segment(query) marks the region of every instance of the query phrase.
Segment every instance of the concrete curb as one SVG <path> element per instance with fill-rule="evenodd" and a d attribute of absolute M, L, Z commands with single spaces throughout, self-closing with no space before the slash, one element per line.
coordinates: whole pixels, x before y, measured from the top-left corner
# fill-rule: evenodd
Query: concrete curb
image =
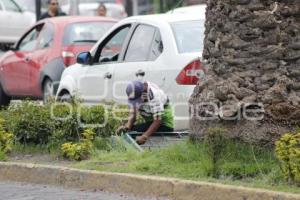
<path fill-rule="evenodd" d="M 275 192 L 259 189 L 253 189 L 236 186 L 230 186 L 219 184 L 202 182 L 186 181 L 169 178 L 164 178 L 127 174 L 100 172 L 88 170 L 80 170 L 61 167 L 33 164 L 27 164 L 7 162 L 0 162 L 0 181 L 8 181 L 25 182 L 37 184 L 45 184 L 68 187 L 86 189 L 97 189 L 109 192 L 125 193 L 138 196 L 143 196 L 156 197 L 177 200 L 263 200 L 300 200 L 300 195 L 279 192 Z"/>

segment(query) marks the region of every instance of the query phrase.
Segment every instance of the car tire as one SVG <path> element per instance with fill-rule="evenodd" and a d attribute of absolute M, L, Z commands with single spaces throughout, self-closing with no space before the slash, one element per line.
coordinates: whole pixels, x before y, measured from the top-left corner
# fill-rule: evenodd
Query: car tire
<path fill-rule="evenodd" d="M 51 100 L 53 97 L 54 99 L 54 89 L 52 80 L 48 78 L 47 77 L 43 83 L 43 101 L 44 103 L 48 103 L 50 99 Z"/>
<path fill-rule="evenodd" d="M 61 102 L 66 102 L 71 103 L 72 101 L 72 97 L 70 93 L 66 91 L 67 92 L 65 92 L 59 96 L 58 100 Z"/>
<path fill-rule="evenodd" d="M 8 106 L 10 102 L 11 98 L 8 96 L 6 94 L 3 89 L 1 83 L 0 86 L 0 104 L 1 108 L 3 106 Z"/>

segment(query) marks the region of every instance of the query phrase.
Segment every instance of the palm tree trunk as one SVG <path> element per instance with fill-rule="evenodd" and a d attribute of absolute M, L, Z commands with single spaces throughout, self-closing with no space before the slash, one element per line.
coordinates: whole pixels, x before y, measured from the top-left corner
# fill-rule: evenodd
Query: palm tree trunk
<path fill-rule="evenodd" d="M 196 138 L 205 134 L 208 128 L 216 126 L 221 126 L 229 130 L 235 136 L 249 142 L 262 143 L 271 143 L 284 133 L 290 131 L 300 125 L 300 7 L 299 0 L 280 1 L 262 0 L 241 0 L 237 1 L 225 0 L 209 0 L 206 15 L 206 26 L 203 59 L 207 59 L 208 73 L 205 80 L 198 84 L 190 100 L 192 114 L 191 127 Z"/>

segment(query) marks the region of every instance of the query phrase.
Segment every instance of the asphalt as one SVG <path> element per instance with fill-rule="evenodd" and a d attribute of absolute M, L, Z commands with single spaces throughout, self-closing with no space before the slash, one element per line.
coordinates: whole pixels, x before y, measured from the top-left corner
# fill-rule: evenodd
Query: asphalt
<path fill-rule="evenodd" d="M 148 198 L 143 199 L 121 194 L 111 194 L 106 192 L 100 191 L 93 191 L 83 190 L 69 189 L 51 186 L 45 185 L 36 185 L 24 183 L 10 182 L 0 182 L 0 200 L 155 200 Z"/>

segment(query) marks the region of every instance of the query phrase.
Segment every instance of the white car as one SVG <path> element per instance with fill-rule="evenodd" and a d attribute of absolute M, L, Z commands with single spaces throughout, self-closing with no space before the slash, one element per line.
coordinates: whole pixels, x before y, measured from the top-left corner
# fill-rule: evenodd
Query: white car
<path fill-rule="evenodd" d="M 20 7 L 15 1 L 11 0 L 0 0 L 0 44 L 12 44 L 16 42 L 21 37 L 24 32 L 36 22 L 36 18 L 35 14 L 31 13 L 32 12 L 23 11 Z"/>
<path fill-rule="evenodd" d="M 97 15 L 97 9 L 99 5 L 100 2 L 104 2 L 105 6 L 107 10 L 107 17 L 111 17 L 117 19 L 122 19 L 128 16 L 123 5 L 115 0 L 80 0 L 80 1 L 79 5 L 78 5 L 70 0 L 69 1 L 69 2 L 65 0 L 65 3 L 62 3 L 61 10 L 69 15 L 93 16 Z"/>
<path fill-rule="evenodd" d="M 205 19 L 206 7 L 208 7 L 204 4 L 200 4 L 202 5 L 195 5 L 183 7 L 180 7 L 170 11 L 167 13 L 174 14 L 191 14 L 196 15 L 198 14 L 201 18 Z"/>
<path fill-rule="evenodd" d="M 155 83 L 167 93 L 174 108 L 175 114 L 175 130 L 184 129 L 189 128 L 188 100 L 193 91 L 194 87 L 204 74 L 204 70 L 201 61 L 201 57 L 203 49 L 204 31 L 204 20 L 197 15 L 181 15 L 166 14 L 160 15 L 137 16 L 124 19 L 112 27 L 102 39 L 100 39 L 90 52 L 84 52 L 78 55 L 76 64 L 65 69 L 62 76 L 56 97 L 58 99 L 73 96 L 77 96 L 89 104 L 94 104 L 99 103 L 104 100 L 127 104 L 127 98 L 125 90 L 129 81 L 140 79 L 153 82 Z"/>
<path fill-rule="evenodd" d="M 36 13 L 36 0 L 14 0 L 22 9 L 22 10 L 34 13 L 35 15 Z M 41 0 L 41 13 L 43 13 L 47 12 L 48 8 L 47 9 L 48 5 L 47 0 Z"/>

